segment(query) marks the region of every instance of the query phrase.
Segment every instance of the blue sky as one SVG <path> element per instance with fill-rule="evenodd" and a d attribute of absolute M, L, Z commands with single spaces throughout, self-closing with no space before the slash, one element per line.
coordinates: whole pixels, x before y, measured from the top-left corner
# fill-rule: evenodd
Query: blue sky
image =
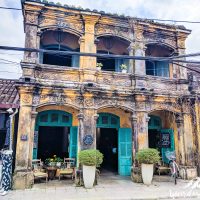
<path fill-rule="evenodd" d="M 135 17 L 148 18 L 172 19 L 177 20 L 200 21 L 200 0 L 72 0 L 60 0 L 59 3 L 80 6 L 86 8 L 101 10 L 108 12 L 115 13 L 123 14 Z M 24 41 L 23 20 L 21 11 L 5 10 L 0 9 L 0 45 L 15 46 L 24 46 Z M 181 23 L 187 28 L 192 30 L 192 34 L 188 38 L 186 43 L 187 53 L 200 52 L 200 24 L 187 24 Z M 0 78 L 20 78 L 21 72 L 20 65 L 15 63 L 9 64 L 5 64 L 4 61 L 0 60 Z M 23 52 L 0 51 L 0 59 L 10 60 L 18 63 L 22 60 L 23 56 Z M 21 0 L 0 0 L 0 6 L 13 7 L 21 8 Z M 48 0 L 50 1 L 57 2 L 56 0 Z"/>

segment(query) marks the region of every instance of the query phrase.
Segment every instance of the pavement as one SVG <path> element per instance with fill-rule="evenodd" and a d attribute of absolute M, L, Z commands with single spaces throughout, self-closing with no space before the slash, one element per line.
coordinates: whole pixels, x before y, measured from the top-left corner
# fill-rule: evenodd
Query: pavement
<path fill-rule="evenodd" d="M 164 199 L 162 200 L 171 199 L 181 199 L 192 200 L 196 199 L 200 200 L 200 178 L 193 182 L 179 179 L 176 186 L 168 176 L 164 176 L 160 178 L 155 175 L 152 185 L 148 186 L 144 185 L 145 184 L 133 183 L 129 177 L 123 177 L 116 175 L 101 175 L 98 185 L 91 189 L 86 189 L 83 187 L 76 187 L 72 181 L 73 180 L 62 180 L 60 181 L 56 180 L 50 181 L 46 184 L 47 183 L 39 183 L 34 185 L 33 188 L 24 190 L 15 190 L 11 191 L 5 196 L 0 196 L 0 200 L 137 200 L 153 200 Z"/>

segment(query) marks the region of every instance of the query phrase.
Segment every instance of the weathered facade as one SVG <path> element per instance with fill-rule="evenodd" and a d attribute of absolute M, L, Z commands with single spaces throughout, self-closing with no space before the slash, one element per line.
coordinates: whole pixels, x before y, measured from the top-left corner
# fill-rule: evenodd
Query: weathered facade
<path fill-rule="evenodd" d="M 185 54 L 185 40 L 191 31 L 182 26 L 174 26 L 157 23 L 152 21 L 109 14 L 91 10 L 51 4 L 44 2 L 27 0 L 22 2 L 24 18 L 25 42 L 25 48 L 45 49 L 52 50 L 52 53 L 45 52 L 41 53 L 31 52 L 25 52 L 23 61 L 21 63 L 23 74 L 18 85 L 18 89 L 20 96 L 20 107 L 18 137 L 16 157 L 15 179 L 15 188 L 29 187 L 32 179 L 31 168 L 31 160 L 38 157 L 38 137 L 40 125 L 51 126 L 59 122 L 60 111 L 64 112 L 69 119 L 59 123 L 70 127 L 70 138 L 73 133 L 78 133 L 77 150 L 88 148 L 95 148 L 99 145 L 98 136 L 103 128 L 117 129 L 118 139 L 118 170 L 121 175 L 125 174 L 135 158 L 135 152 L 140 148 L 155 147 L 155 138 L 161 133 L 168 133 L 171 148 L 175 149 L 179 164 L 186 165 L 198 164 L 194 156 L 200 152 L 200 130 L 199 123 L 200 117 L 198 89 L 188 90 L 189 82 L 186 69 L 178 65 L 165 62 L 138 60 L 125 60 L 121 58 L 106 58 L 78 56 L 77 52 L 88 53 L 99 53 L 119 55 L 166 57 Z M 121 73 L 120 65 L 125 63 L 128 67 L 128 73 Z M 55 50 L 75 52 L 69 55 L 55 54 Z M 101 71 L 96 70 L 96 62 L 101 62 L 103 66 Z M 69 155 L 77 154 L 71 144 Z M 58 118 L 56 123 L 51 117 L 54 111 Z M 160 151 L 164 160 L 164 147 Z M 26 136 L 27 140 L 21 140 L 22 136 Z M 157 132 L 157 136 L 152 136 L 153 132 Z"/>

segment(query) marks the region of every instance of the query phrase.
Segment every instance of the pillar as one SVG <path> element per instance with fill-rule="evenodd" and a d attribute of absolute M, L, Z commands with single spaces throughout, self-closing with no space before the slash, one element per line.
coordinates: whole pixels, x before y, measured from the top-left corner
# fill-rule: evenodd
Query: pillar
<path fill-rule="evenodd" d="M 194 139 L 198 140 L 196 142 L 196 151 L 195 158 L 197 159 L 197 163 L 198 177 L 200 174 L 200 156 L 199 158 L 200 152 L 200 104 L 198 100 L 199 99 L 196 99 L 194 107 L 195 109 L 195 114 L 196 118 L 195 116 L 196 121 L 192 123 L 196 123 L 196 128 L 195 133 L 196 131 L 196 138 Z"/>
<path fill-rule="evenodd" d="M 185 144 L 184 139 L 185 139 L 184 135 L 184 131 L 183 118 L 180 114 L 176 116 L 176 121 L 178 132 L 178 154 L 180 162 L 179 164 L 184 165 L 185 165 L 185 151 L 184 142 Z"/>
<path fill-rule="evenodd" d="M 136 162 L 135 163 L 136 154 L 138 150 L 138 131 L 137 127 L 138 129 L 137 124 L 137 116 L 136 112 L 133 112 L 133 113 L 130 119 L 132 128 L 132 145 L 133 143 L 132 148 L 132 155 L 134 163 L 133 162 L 134 166 Z"/>
<path fill-rule="evenodd" d="M 185 155 L 185 159 L 186 165 L 193 165 L 194 161 L 194 152 L 193 133 L 192 121 L 192 117 L 190 113 L 183 113 L 184 132 L 184 143 Z"/>
<path fill-rule="evenodd" d="M 184 55 L 186 54 L 185 49 L 186 51 L 185 42 L 185 41 L 187 37 L 188 36 L 184 33 L 177 32 L 177 51 L 178 55 Z M 174 72 L 175 76 L 176 75 L 178 74 L 178 78 L 183 79 L 187 79 L 187 69 L 183 67 L 179 66 L 178 67 L 177 64 L 175 69 L 179 68 L 177 69 L 179 69 L 177 74 L 177 71 Z M 187 64 L 181 62 L 181 63 L 178 64 L 182 65 L 187 66 L 185 65 Z M 180 58 L 180 60 L 186 60 L 186 58 Z"/>
<path fill-rule="evenodd" d="M 25 48 L 38 48 L 38 38 L 37 34 L 38 26 L 38 16 L 39 12 L 32 12 L 26 11 L 25 14 Z M 24 59 L 23 62 L 34 63 L 36 63 L 37 62 L 38 54 L 37 52 L 31 52 L 25 51 L 24 55 Z"/>
<path fill-rule="evenodd" d="M 81 149 L 96 149 L 96 123 L 97 117 L 96 110 L 94 109 L 85 108 L 83 112 L 84 116 L 83 125 L 84 132 L 81 139 Z M 90 144 L 90 140 L 92 140 L 91 142 Z"/>
<path fill-rule="evenodd" d="M 133 59 L 129 59 L 129 62 L 128 73 L 134 73 L 135 69 L 134 71 L 134 60 Z M 134 45 L 132 42 L 128 48 L 129 56 L 134 56 Z"/>
<path fill-rule="evenodd" d="M 133 47 L 134 51 L 134 56 L 141 56 L 145 57 L 145 51 L 146 49 L 144 41 L 143 30 L 143 26 L 138 24 L 134 24 L 134 43 Z M 145 79 L 146 73 L 146 67 L 145 60 L 136 60 L 134 61 L 135 65 L 134 69 L 135 79 L 135 85 L 136 89 L 146 88 L 147 86 Z"/>
<path fill-rule="evenodd" d="M 80 52 L 91 53 L 96 53 L 95 35 L 95 25 L 97 22 L 100 16 L 99 14 L 92 14 L 90 13 L 89 15 L 85 14 L 82 15 L 85 25 L 85 33 L 83 37 L 79 39 L 80 45 Z M 96 57 L 91 57 L 81 56 L 80 59 L 80 68 L 85 69 L 96 70 Z"/>
<path fill-rule="evenodd" d="M 20 99 L 20 109 L 19 116 L 18 133 L 17 138 L 16 153 L 15 174 L 13 180 L 14 183 L 13 186 L 16 189 L 23 189 L 31 187 L 33 183 L 33 175 L 31 167 L 31 160 L 32 158 L 31 151 L 33 139 L 33 134 L 32 127 L 33 129 L 32 114 L 32 93 L 30 89 L 25 89 L 21 88 L 19 89 Z"/>
<path fill-rule="evenodd" d="M 138 137 L 138 150 L 145 148 L 148 148 L 149 147 L 148 140 L 148 122 L 150 118 L 149 116 L 148 118 L 148 113 L 144 112 L 145 111 L 140 111 L 139 113 L 138 111 L 137 117 L 137 121 Z"/>

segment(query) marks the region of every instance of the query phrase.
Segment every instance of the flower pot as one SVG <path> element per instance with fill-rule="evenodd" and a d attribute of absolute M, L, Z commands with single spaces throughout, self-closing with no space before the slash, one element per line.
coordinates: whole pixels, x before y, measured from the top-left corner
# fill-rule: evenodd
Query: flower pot
<path fill-rule="evenodd" d="M 54 167 L 56 166 L 56 162 L 51 162 L 50 161 L 49 166 Z"/>
<path fill-rule="evenodd" d="M 89 166 L 83 165 L 83 179 L 85 188 L 89 189 L 92 188 L 94 183 L 95 177 L 96 166 Z"/>
<path fill-rule="evenodd" d="M 127 73 L 127 70 L 126 69 L 122 69 L 122 73 Z"/>
<path fill-rule="evenodd" d="M 101 67 L 96 67 L 97 71 L 101 71 Z"/>
<path fill-rule="evenodd" d="M 153 175 L 153 166 L 155 165 L 151 164 L 142 164 L 141 167 L 142 171 L 142 175 L 143 183 L 146 185 L 150 185 L 152 181 Z"/>
<path fill-rule="evenodd" d="M 61 167 L 61 162 L 57 162 L 56 165 L 57 167 Z"/>

